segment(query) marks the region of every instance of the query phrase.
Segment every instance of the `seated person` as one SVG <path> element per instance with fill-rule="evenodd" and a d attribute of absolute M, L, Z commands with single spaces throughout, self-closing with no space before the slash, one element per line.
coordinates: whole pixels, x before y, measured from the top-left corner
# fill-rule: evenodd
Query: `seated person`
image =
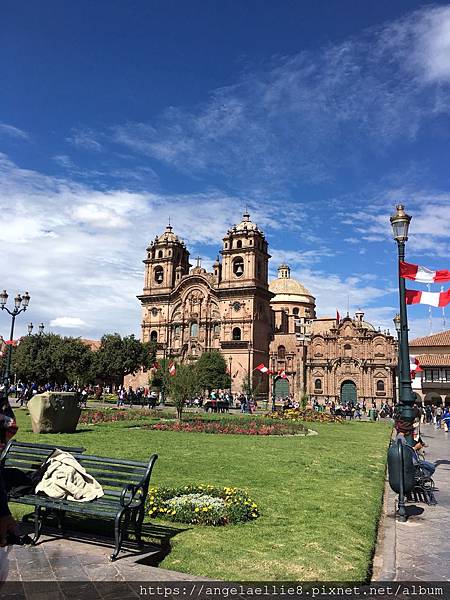
<path fill-rule="evenodd" d="M 414 430 L 413 424 L 408 421 L 401 420 L 397 420 L 395 425 L 397 434 L 395 441 L 399 441 L 412 450 L 413 464 L 420 467 L 424 473 L 426 477 L 432 478 L 436 468 L 435 464 L 425 460 L 420 460 L 418 453 L 424 446 L 423 442 L 420 440 L 413 440 L 413 446 L 410 445 L 407 440 L 407 436 L 413 438 Z"/>

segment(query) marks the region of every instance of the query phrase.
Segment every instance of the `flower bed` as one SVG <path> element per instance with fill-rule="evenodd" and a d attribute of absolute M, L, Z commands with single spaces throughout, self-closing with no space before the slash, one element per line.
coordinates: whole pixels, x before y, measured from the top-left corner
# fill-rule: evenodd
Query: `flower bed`
<path fill-rule="evenodd" d="M 93 424 L 129 420 L 135 421 L 138 420 L 143 420 L 151 418 L 174 418 L 174 415 L 167 413 L 162 413 L 159 411 L 155 411 L 143 409 L 107 409 L 100 410 L 91 409 L 83 410 L 78 423 L 87 424 Z"/>
<path fill-rule="evenodd" d="M 344 420 L 342 417 L 336 416 L 323 412 L 320 413 L 310 409 L 300 410 L 302 409 L 288 409 L 284 411 L 277 411 L 272 413 L 268 413 L 264 416 L 271 419 L 283 421 L 306 422 L 343 422 Z"/>
<path fill-rule="evenodd" d="M 259 516 L 257 504 L 251 499 L 245 491 L 236 488 L 224 487 L 217 487 L 210 485 L 191 485 L 177 488 L 160 487 L 160 488 L 153 487 L 149 489 L 146 505 L 148 515 L 153 518 L 158 517 L 169 521 L 212 526 L 218 526 L 243 522 L 255 519 Z"/>
<path fill-rule="evenodd" d="M 211 420 L 199 418 L 193 418 L 180 421 L 166 422 L 159 422 L 154 424 L 148 425 L 149 429 L 165 431 L 191 432 L 198 433 L 250 435 L 268 436 L 271 435 L 305 435 L 309 432 L 302 424 L 291 422 L 271 422 L 266 419 L 250 419 L 248 418 L 236 419 Z"/>

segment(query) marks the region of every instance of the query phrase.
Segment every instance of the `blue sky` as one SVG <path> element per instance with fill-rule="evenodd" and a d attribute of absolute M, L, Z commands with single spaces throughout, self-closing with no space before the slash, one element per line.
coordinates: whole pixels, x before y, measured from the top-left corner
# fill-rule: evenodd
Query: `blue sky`
<path fill-rule="evenodd" d="M 25 332 L 26 321 L 44 322 L 49 331 L 94 338 L 107 331 L 139 334 L 140 308 L 135 296 L 142 290 L 144 249 L 171 217 L 175 232 L 185 239 L 193 257 L 200 253 L 207 267 L 216 256 L 227 228 L 239 220 L 246 205 L 270 242 L 272 276 L 280 262 L 288 261 L 294 275 L 316 295 L 318 315 L 345 313 L 348 296 L 351 312 L 361 307 L 374 325 L 389 329 L 397 307 L 395 245 L 390 236 L 389 217 L 396 203 L 402 200 L 413 217 L 407 259 L 432 268 L 449 268 L 450 176 L 450 4 L 406 1 L 368 3 L 346 0 L 320 2 L 204 1 L 49 1 L 36 3 L 6 0 L 2 5 L 0 68 L 0 199 L 2 215 L 0 284 L 10 292 L 29 290 L 32 297 L 28 317 L 18 321 L 18 335 Z M 415 306 L 409 310 L 412 336 L 429 333 L 428 308 Z M 443 328 L 441 310 L 433 309 L 433 332 Z M 2 313 L 0 331 L 6 338 L 9 319 Z"/>

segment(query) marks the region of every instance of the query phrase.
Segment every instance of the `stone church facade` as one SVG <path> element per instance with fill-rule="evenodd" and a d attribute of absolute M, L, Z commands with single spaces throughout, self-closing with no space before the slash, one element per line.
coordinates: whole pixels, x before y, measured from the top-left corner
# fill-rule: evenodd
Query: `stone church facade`
<path fill-rule="evenodd" d="M 156 238 L 147 249 L 147 256 L 145 260 L 145 287 L 139 298 L 142 305 L 142 341 L 157 341 L 159 358 L 171 356 L 176 362 L 194 361 L 204 352 L 216 349 L 221 351 L 233 376 L 233 389 L 241 389 L 245 379 L 261 362 L 267 363 L 270 338 L 272 334 L 271 294 L 268 287 L 268 245 L 263 233 L 250 219 L 249 213 L 245 213 L 241 222 L 229 230 L 224 237 L 220 254 L 213 266 L 213 272 L 208 273 L 197 260 L 197 265 L 191 269 L 188 250 L 169 225 L 163 234 Z"/>
<path fill-rule="evenodd" d="M 262 231 L 245 212 L 241 222 L 228 230 L 222 241 L 222 247 L 210 273 L 205 270 L 198 259 L 195 267 L 191 268 L 189 251 L 170 226 L 149 244 L 145 260 L 145 279 L 143 293 L 138 297 L 142 307 L 142 340 L 157 342 L 157 358 L 170 358 L 178 362 L 194 361 L 203 353 L 216 348 L 223 354 L 232 377 L 232 392 L 240 392 L 250 372 L 254 384 L 258 384 L 258 393 L 267 395 L 273 384 L 277 397 L 291 395 L 298 399 L 304 392 L 321 400 L 338 400 L 342 395 L 352 401 L 355 395 L 360 399 L 393 401 L 395 389 L 394 377 L 396 344 L 389 332 L 377 331 L 363 320 L 363 313 L 356 313 L 354 320 L 348 316 L 339 322 L 330 318 L 317 318 L 314 296 L 300 283 L 291 277 L 289 266 L 281 265 L 278 270 L 278 277 L 268 284 L 269 253 L 267 241 Z M 143 372 L 127 379 L 127 385 L 147 385 L 149 373 Z M 254 370 L 261 362 L 276 374 L 270 378 Z M 286 377 L 276 376 L 282 370 Z"/>

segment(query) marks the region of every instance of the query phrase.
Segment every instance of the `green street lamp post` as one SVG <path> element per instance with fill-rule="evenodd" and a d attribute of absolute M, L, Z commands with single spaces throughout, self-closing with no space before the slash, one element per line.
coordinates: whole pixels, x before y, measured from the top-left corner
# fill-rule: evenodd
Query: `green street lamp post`
<path fill-rule="evenodd" d="M 411 217 L 405 213 L 403 204 L 396 205 L 396 212 L 390 219 L 393 231 L 393 236 L 397 243 L 398 251 L 399 309 L 399 351 L 398 355 L 399 369 L 399 390 L 400 408 L 398 418 L 403 421 L 413 424 L 415 416 L 414 406 L 415 400 L 411 383 L 408 332 L 408 326 L 406 302 L 406 292 L 405 279 L 400 276 L 400 262 L 405 260 L 405 245 L 408 238 L 408 230 L 411 219 Z M 413 441 L 412 434 L 408 434 L 406 437 L 408 444 L 412 445 Z"/>
<path fill-rule="evenodd" d="M 22 297 L 19 293 L 14 299 L 14 307 L 11 311 L 6 305 L 8 297 L 6 290 L 4 290 L 0 295 L 0 306 L 2 310 L 6 310 L 8 314 L 12 317 L 10 334 L 6 364 L 3 376 L 4 392 L 4 398 L 7 402 L 9 393 L 10 376 L 14 330 L 15 322 L 16 317 L 21 313 L 26 311 L 30 301 L 30 296 L 27 291 Z"/>
<path fill-rule="evenodd" d="M 396 373 L 397 379 L 396 392 L 396 396 L 395 400 L 396 404 L 400 400 L 399 395 L 400 369 L 400 349 L 401 329 L 401 325 L 400 314 L 396 314 L 393 320 L 396 332 L 397 332 L 398 354 Z"/>

